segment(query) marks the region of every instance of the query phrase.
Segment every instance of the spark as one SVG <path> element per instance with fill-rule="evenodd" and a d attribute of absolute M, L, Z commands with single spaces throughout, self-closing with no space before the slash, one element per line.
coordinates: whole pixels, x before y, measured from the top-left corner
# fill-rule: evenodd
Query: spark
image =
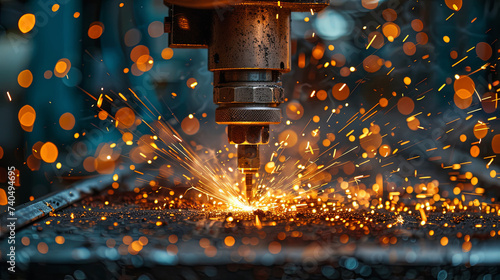
<path fill-rule="evenodd" d="M 489 168 L 489 167 L 493 161 L 494 159 L 495 158 L 491 158 L 489 162 L 487 164 L 486 166 L 488 170 Z"/>
<path fill-rule="evenodd" d="M 468 56 L 465 56 L 465 57 L 453 64 L 452 67 L 456 66 L 458 64 L 468 58 Z"/>
<path fill-rule="evenodd" d="M 367 47 L 366 46 L 367 51 L 371 45 L 375 39 L 376 39 L 377 35 L 374 35 L 372 39 L 370 41 Z"/>
<path fill-rule="evenodd" d="M 356 116 L 358 113 L 355 114 L 356 117 L 353 118 L 349 121 L 348 122 L 343 128 L 338 131 L 339 133 L 344 129 L 358 118 L 357 116 Z"/>
<path fill-rule="evenodd" d="M 12 101 L 11 95 L 10 94 L 8 90 L 7 93 L 6 91 L 9 101 Z"/>
<path fill-rule="evenodd" d="M 100 94 L 100 95 L 97 101 L 97 106 L 99 109 L 102 105 L 103 98 L 103 94 Z"/>
<path fill-rule="evenodd" d="M 259 215 L 255 215 L 255 220 L 256 218 L 255 223 L 255 225 L 258 230 L 262 229 L 262 225 L 259 218 Z"/>
<path fill-rule="evenodd" d="M 127 98 L 121 93 L 118 93 L 121 98 L 126 102 L 127 102 Z"/>
<path fill-rule="evenodd" d="M 479 108 L 472 110 L 466 113 L 469 114 L 482 110 L 482 108 Z"/>

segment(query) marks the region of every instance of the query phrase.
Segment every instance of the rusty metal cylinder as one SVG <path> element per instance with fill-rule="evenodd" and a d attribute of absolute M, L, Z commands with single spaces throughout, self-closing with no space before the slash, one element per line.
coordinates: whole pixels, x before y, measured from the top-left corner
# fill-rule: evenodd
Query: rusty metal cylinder
<path fill-rule="evenodd" d="M 209 62 L 208 66 L 210 71 L 252 69 L 261 69 L 276 70 L 282 72 L 286 72 L 290 71 L 291 60 L 290 55 L 291 46 L 290 41 L 290 17 L 291 11 L 287 9 L 282 9 L 277 6 L 238 5 L 223 13 L 213 12 L 211 41 L 210 39 L 208 50 Z"/>

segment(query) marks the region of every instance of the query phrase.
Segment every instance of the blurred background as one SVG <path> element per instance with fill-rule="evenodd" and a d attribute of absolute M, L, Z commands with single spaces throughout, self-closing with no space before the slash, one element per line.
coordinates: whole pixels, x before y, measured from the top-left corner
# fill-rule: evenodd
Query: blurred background
<path fill-rule="evenodd" d="M 278 142 L 288 141 L 287 156 L 294 158 L 317 157 L 304 152 L 310 145 L 321 154 L 338 141 L 337 155 L 330 153 L 328 159 L 320 158 L 318 165 L 353 149 L 342 159 L 343 165 L 329 169 L 323 179 L 333 187 L 360 175 L 372 175 L 363 183 L 365 189 L 371 189 L 379 173 L 387 190 L 404 193 L 409 200 L 419 193 L 449 197 L 469 193 L 494 204 L 500 195 L 497 173 L 500 144 L 497 103 L 499 87 L 498 60 L 500 56 L 498 38 L 500 2 L 492 0 L 466 1 L 332 0 L 330 7 L 318 14 L 294 13 L 292 17 L 292 72 L 283 76 L 287 102 L 282 106 L 285 117 L 281 125 L 274 126 L 269 147 L 263 149 L 264 158 L 270 158 Z M 132 158 L 127 137 L 108 115 L 115 115 L 125 102 L 137 113 L 131 125 L 140 136 L 150 130 L 140 122 L 154 122 L 149 110 L 160 113 L 195 150 L 209 149 L 230 151 L 217 153 L 221 161 L 236 169 L 232 154 L 235 150 L 227 144 L 224 126 L 215 125 L 212 98 L 212 73 L 207 70 L 207 50 L 168 49 L 168 36 L 163 33 L 163 20 L 169 11 L 162 1 L 18 1 L 0 0 L 0 184 L 6 190 L 7 166 L 15 166 L 20 172 L 16 195 L 17 203 L 23 203 L 51 192 L 80 179 L 109 172 L 110 167 L 99 159 L 105 143 L 121 143 L 112 167 Z M 378 131 L 370 138 L 357 137 L 366 133 L 365 129 Z M 5 191 L 0 191 L 0 202 L 6 205 Z M 135 92 L 147 106 L 132 98 Z M 430 191 L 429 184 L 440 189 Z"/>

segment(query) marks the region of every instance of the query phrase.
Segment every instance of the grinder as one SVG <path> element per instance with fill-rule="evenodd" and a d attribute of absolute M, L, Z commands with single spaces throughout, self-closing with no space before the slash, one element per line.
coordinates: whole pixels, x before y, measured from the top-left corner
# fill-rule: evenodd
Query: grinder
<path fill-rule="evenodd" d="M 278 104 L 284 102 L 284 92 L 281 81 L 281 74 L 290 71 L 291 59 L 290 17 L 292 11 L 318 11 L 329 5 L 329 0 L 286 0 L 282 1 L 264 0 L 168 0 L 164 3 L 170 7 L 169 16 L 165 18 L 165 32 L 169 33 L 169 46 L 173 48 L 208 48 L 208 69 L 214 73 L 214 83 L 213 100 L 218 106 L 215 113 L 215 119 L 218 124 L 228 125 L 228 143 L 238 145 L 238 168 L 245 176 L 246 196 L 250 204 L 253 197 L 253 174 L 257 173 L 260 166 L 259 145 L 269 143 L 269 125 L 281 123 L 282 114 Z"/>

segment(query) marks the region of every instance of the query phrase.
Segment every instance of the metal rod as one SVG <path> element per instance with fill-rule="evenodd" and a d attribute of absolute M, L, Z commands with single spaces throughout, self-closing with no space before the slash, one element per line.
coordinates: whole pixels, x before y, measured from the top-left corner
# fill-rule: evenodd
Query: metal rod
<path fill-rule="evenodd" d="M 0 238 L 5 237 L 10 231 L 9 224 L 15 224 L 16 229 L 21 228 L 47 215 L 70 205 L 86 197 L 100 192 L 109 187 L 115 181 L 113 177 L 116 173 L 121 180 L 121 173 L 126 173 L 122 171 L 109 175 L 102 175 L 75 183 L 66 189 L 52 193 L 37 199 L 15 207 L 15 211 L 8 211 L 0 215 Z"/>

